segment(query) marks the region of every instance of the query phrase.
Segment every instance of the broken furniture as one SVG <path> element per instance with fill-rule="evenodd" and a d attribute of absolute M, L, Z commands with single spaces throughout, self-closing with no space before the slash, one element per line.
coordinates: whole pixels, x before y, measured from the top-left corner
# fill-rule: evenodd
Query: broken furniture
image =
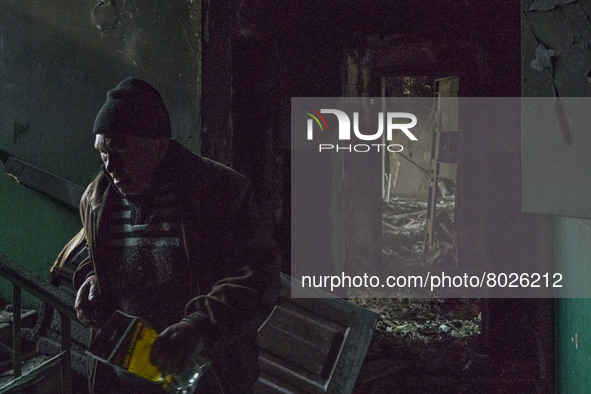
<path fill-rule="evenodd" d="M 365 356 L 377 321 L 377 314 L 343 299 L 332 296 L 328 298 L 290 298 L 291 287 L 300 285 L 296 279 L 282 274 L 283 287 L 279 300 L 267 322 L 259 330 L 259 338 L 260 352 L 259 363 L 261 374 L 255 389 L 255 393 L 348 393 L 352 391 Z M 316 290 L 319 297 L 329 297 L 327 293 L 322 294 Z M 298 294 L 302 293 L 303 289 L 298 289 Z"/>

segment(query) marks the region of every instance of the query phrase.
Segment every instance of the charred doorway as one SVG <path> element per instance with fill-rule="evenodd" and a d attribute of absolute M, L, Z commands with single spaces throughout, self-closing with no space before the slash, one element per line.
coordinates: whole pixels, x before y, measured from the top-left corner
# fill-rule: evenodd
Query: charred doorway
<path fill-rule="evenodd" d="M 431 76 L 383 76 L 381 83 L 382 97 L 425 97 L 416 114 L 421 120 L 420 127 L 413 129 L 419 139 L 406 145 L 405 151 L 393 153 L 384 152 L 382 188 L 383 208 L 382 236 L 383 246 L 382 250 L 385 263 L 392 270 L 400 272 L 432 267 L 457 268 L 457 231 L 455 226 L 458 152 L 457 146 L 458 124 L 458 107 L 457 98 L 459 87 L 459 79 L 455 77 L 438 78 Z"/>
<path fill-rule="evenodd" d="M 411 140 L 402 133 L 392 134 L 392 141 L 382 134 L 382 145 L 395 144 L 405 148 L 395 152 L 385 149 L 373 158 L 348 157 L 340 167 L 348 186 L 343 188 L 344 198 L 341 209 L 345 218 L 343 227 L 344 248 L 340 250 L 344 257 L 344 266 L 352 271 L 367 272 L 372 268 L 397 275 L 409 270 L 447 267 L 454 268 L 458 267 L 459 211 L 458 174 L 459 146 L 458 103 L 459 77 L 447 77 L 453 74 L 453 67 L 437 63 L 437 52 L 428 44 L 403 44 L 391 45 L 387 42 L 382 42 L 374 48 L 362 51 L 348 50 L 346 58 L 345 96 L 367 98 L 368 106 L 380 109 L 382 113 L 396 112 L 398 108 L 388 108 L 401 99 L 411 101 L 414 113 L 419 120 L 412 130 L 417 140 Z"/>

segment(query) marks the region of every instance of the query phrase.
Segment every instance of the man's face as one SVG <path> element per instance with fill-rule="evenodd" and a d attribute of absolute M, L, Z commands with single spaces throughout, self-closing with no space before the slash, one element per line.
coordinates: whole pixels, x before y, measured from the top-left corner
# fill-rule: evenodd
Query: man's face
<path fill-rule="evenodd" d="M 145 138 L 120 134 L 96 134 L 94 147 L 99 151 L 106 170 L 111 176 L 117 189 L 124 195 L 141 195 L 148 189 L 155 170 L 164 156 L 168 143 L 168 139 L 159 139 Z"/>

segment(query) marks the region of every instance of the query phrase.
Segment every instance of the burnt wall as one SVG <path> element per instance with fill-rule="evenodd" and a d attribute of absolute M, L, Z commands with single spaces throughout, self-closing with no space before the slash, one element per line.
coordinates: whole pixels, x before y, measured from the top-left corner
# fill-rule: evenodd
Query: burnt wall
<path fill-rule="evenodd" d="M 268 189 L 260 197 L 274 208 L 278 239 L 282 240 L 284 255 L 289 260 L 289 226 L 290 220 L 289 111 L 290 98 L 296 96 L 341 96 L 347 92 L 346 55 L 377 54 L 365 66 L 367 80 L 358 95 L 375 96 L 381 75 L 430 75 L 438 77 L 457 76 L 460 80 L 460 95 L 476 97 L 515 97 L 520 95 L 520 2 L 492 1 L 442 1 L 438 2 L 373 0 L 369 1 L 309 1 L 296 3 L 284 1 L 259 0 L 251 2 L 238 2 L 228 15 L 233 20 L 228 32 L 231 38 L 233 151 L 235 165 Z M 462 132 L 460 140 L 458 219 L 461 235 L 460 265 L 470 266 L 472 262 L 502 271 L 517 266 L 527 266 L 528 261 L 553 259 L 552 224 L 547 218 L 521 213 L 520 132 L 476 127 Z M 484 351 L 491 351 L 493 373 L 520 380 L 520 389 L 546 392 L 552 385 L 551 348 L 540 345 L 552 333 L 548 329 L 552 311 L 544 301 L 490 300 L 484 314 L 485 324 Z M 354 218 L 348 218 L 347 223 L 333 222 L 326 209 L 344 209 L 348 196 L 353 196 L 361 210 L 356 215 L 372 222 L 370 226 L 379 226 L 379 216 L 371 208 L 380 197 L 380 169 L 374 162 L 367 168 L 378 168 L 373 181 L 366 174 L 363 185 L 379 192 L 360 202 L 360 194 L 343 187 L 338 196 L 333 195 L 334 189 L 310 182 L 310 208 L 325 225 L 310 224 L 310 240 L 326 239 L 324 232 L 331 231 L 335 241 L 324 244 L 330 264 L 342 265 L 343 251 L 347 252 L 347 229 L 357 227 Z M 387 58 L 393 47 L 428 47 L 433 57 L 410 57 L 405 62 Z M 309 165 L 329 170 L 350 180 L 363 178 L 364 174 L 347 172 L 347 164 L 327 160 Z M 375 232 L 356 233 L 356 246 L 371 260 L 376 254 Z M 535 311 L 536 317 L 530 328 L 525 329 L 530 311 Z"/>
<path fill-rule="evenodd" d="M 590 71 L 591 67 L 591 49 L 588 44 L 591 33 L 591 23 L 589 19 L 591 8 L 589 1 L 557 3 L 564 5 L 553 7 L 553 3 L 536 3 L 547 7 L 533 7 L 534 3 L 522 2 L 522 32 L 521 87 L 523 97 L 564 97 L 571 100 L 591 95 Z M 554 220 L 555 269 L 566 277 L 575 278 L 580 286 L 588 286 L 589 277 L 587 268 L 591 262 L 591 249 L 589 241 L 591 225 L 588 206 L 588 166 L 578 161 L 573 171 L 563 173 L 563 178 L 568 178 L 581 187 L 580 191 L 558 187 L 559 182 L 540 172 L 535 173 L 535 166 L 530 166 L 530 175 L 538 177 L 553 190 L 550 194 L 542 188 L 530 189 L 530 193 L 540 202 L 554 201 L 553 196 L 572 196 L 572 204 L 544 204 L 546 209 L 542 212 L 555 215 L 550 220 Z M 555 300 L 555 346 L 556 392 L 585 392 L 591 384 L 588 372 L 591 359 L 581 344 L 586 342 L 591 330 L 591 325 L 588 318 L 591 308 L 590 299 L 573 298 Z M 572 146 L 568 147 L 569 153 L 576 150 L 577 145 L 587 151 L 584 139 L 585 131 L 574 128 Z M 556 168 L 562 168 L 566 158 L 558 154 L 543 159 Z M 540 153 L 532 145 L 523 147 L 524 152 L 530 159 Z M 577 215 L 588 219 L 571 218 L 574 207 L 584 215 Z M 559 151 L 552 141 L 545 141 L 553 150 Z"/>
<path fill-rule="evenodd" d="M 347 56 L 368 59 L 363 66 L 366 81 L 355 89 L 359 95 L 370 96 L 380 95 L 379 82 L 382 76 L 431 75 L 436 77 L 459 76 L 462 96 L 517 96 L 519 92 L 519 6 L 509 7 L 504 2 L 436 2 L 428 5 L 415 1 L 308 1 L 297 4 L 285 1 L 260 0 L 253 2 L 238 2 L 235 7 L 223 7 L 218 12 L 227 12 L 225 22 L 230 21 L 222 38 L 230 37 L 230 50 L 225 45 L 219 52 L 222 57 L 230 56 L 232 62 L 231 87 L 226 79 L 218 85 L 221 92 L 232 91 L 231 115 L 232 135 L 231 156 L 235 167 L 244 172 L 259 185 L 259 198 L 273 211 L 279 237 L 285 251 L 289 251 L 290 196 L 289 183 L 289 112 L 291 96 L 341 96 L 347 93 Z M 466 260 L 483 258 L 483 229 L 474 232 L 476 224 L 491 220 L 485 202 L 490 192 L 484 173 L 501 173 L 511 178 L 519 175 L 519 147 L 514 147 L 509 167 L 502 158 L 494 158 L 499 168 L 488 167 L 480 159 L 485 155 L 497 155 L 488 149 L 490 135 L 466 132 L 467 137 L 462 141 L 466 156 L 461 168 L 467 196 L 459 196 L 466 223 L 461 226 L 468 228 Z M 378 191 L 371 199 L 380 198 L 381 173 L 377 162 L 371 164 L 358 175 L 364 185 Z M 366 233 L 354 241 L 371 261 L 378 253 L 375 232 Z M 312 210 L 330 203 L 332 191 L 311 185 L 312 200 L 318 203 Z M 393 48 L 406 47 L 413 48 L 428 48 L 429 56 L 414 56 L 401 60 Z M 370 210 L 359 212 L 357 216 L 371 218 L 372 226 L 379 226 L 379 213 Z M 376 206 L 375 201 L 359 201 L 355 190 L 343 190 L 343 194 L 353 196 L 358 206 Z M 217 62 L 213 46 L 209 58 L 204 51 L 204 65 Z M 509 199 L 519 201 L 514 182 L 508 179 L 511 189 Z M 314 163 L 319 168 L 346 164 L 332 163 L 327 157 L 325 162 Z M 377 168 L 373 181 L 366 176 L 367 168 Z M 353 218 L 345 225 L 354 230 L 357 224 Z M 494 242 L 512 243 L 497 237 Z M 204 106 L 204 113 L 216 109 Z M 327 251 L 336 245 L 326 244 Z M 213 137 L 214 145 L 222 142 Z M 350 180 L 357 176 L 349 171 Z M 341 251 L 346 245 L 336 246 Z"/>
<path fill-rule="evenodd" d="M 50 2 L 38 0 L 0 2 L 0 148 L 30 163 L 81 185 L 86 185 L 99 168 L 100 159 L 93 149 L 92 125 L 97 112 L 104 102 L 106 91 L 128 76 L 144 78 L 160 90 L 171 114 L 173 137 L 195 151 L 199 149 L 199 72 L 201 23 L 199 1 L 86 1 L 64 0 Z M 75 234 L 80 225 L 77 213 L 15 182 L 3 174 L 0 178 L 0 252 L 45 277 L 51 263 L 66 241 Z"/>

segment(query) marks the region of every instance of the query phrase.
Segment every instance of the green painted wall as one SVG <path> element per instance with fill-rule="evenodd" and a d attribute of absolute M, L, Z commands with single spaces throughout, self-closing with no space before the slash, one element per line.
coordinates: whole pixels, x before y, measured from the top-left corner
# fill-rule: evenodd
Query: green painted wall
<path fill-rule="evenodd" d="M 558 393 L 589 393 L 591 389 L 591 375 L 589 371 L 591 364 L 591 299 L 570 298 L 556 300 L 556 372 L 557 376 L 556 383 Z M 588 274 L 591 264 L 591 220 L 567 218 L 557 218 L 555 222 L 556 236 L 557 272 L 574 277 L 583 284 L 587 286 L 591 285 L 591 279 Z"/>
<path fill-rule="evenodd" d="M 0 176 L 0 216 L 2 220 L 2 231 L 0 231 L 0 251 L 15 261 L 42 277 L 47 277 L 49 268 L 62 247 L 80 228 L 80 220 L 76 211 L 41 194 L 26 188 L 7 176 Z M 11 283 L 1 279 L 0 286 L 2 298 L 9 301 L 12 289 Z M 24 301 L 26 305 L 35 307 L 39 304 L 37 300 L 24 294 Z"/>
<path fill-rule="evenodd" d="M 521 28 L 521 58 L 522 62 L 521 75 L 522 96 L 553 97 L 555 87 L 561 97 L 589 97 L 591 93 L 591 86 L 586 80 L 591 58 L 587 37 L 591 31 L 591 21 L 588 17 L 591 4 L 589 1 L 580 1 L 574 6 L 555 7 L 547 11 L 529 11 L 532 2 L 522 1 Z M 591 393 L 591 376 L 589 372 L 591 365 L 591 299 L 575 298 L 564 298 L 555 300 L 555 351 L 556 393 Z M 555 217 L 555 270 L 566 276 L 580 288 L 589 288 L 591 283 L 591 220 L 562 217 Z M 532 60 L 536 58 L 535 52 L 539 42 L 555 54 L 552 59 L 553 72 L 536 70 L 531 65 Z M 569 174 L 580 181 L 581 185 L 587 185 L 588 169 L 581 165 L 578 172 Z M 577 203 L 584 207 L 588 205 L 589 198 L 587 193 L 583 193 L 578 196 Z M 556 188 L 557 193 L 569 194 L 574 191 Z M 567 211 L 568 207 L 552 207 L 554 211 Z M 561 165 L 561 159 L 556 156 L 556 165 Z M 549 197 L 538 193 L 540 199 Z M 547 182 L 552 183 L 548 177 Z"/>
<path fill-rule="evenodd" d="M 200 1 L 160 1 L 130 0 L 118 2 L 105 2 L 70 0 L 47 1 L 43 0 L 3 0 L 0 4 L 0 148 L 38 167 L 81 185 L 87 185 L 99 168 L 100 159 L 93 148 L 92 128 L 95 116 L 105 100 L 106 91 L 129 75 L 145 79 L 159 89 L 170 112 L 174 138 L 195 152 L 200 150 L 200 103 L 201 15 Z M 48 276 L 48 269 L 63 245 L 79 228 L 80 224 L 77 212 L 17 183 L 11 178 L 0 173 L 0 252 L 43 277 Z M 7 299 L 11 294 L 11 285 L 2 280 L 0 284 L 0 298 Z M 38 302 L 27 296 L 24 303 L 37 306 Z"/>

